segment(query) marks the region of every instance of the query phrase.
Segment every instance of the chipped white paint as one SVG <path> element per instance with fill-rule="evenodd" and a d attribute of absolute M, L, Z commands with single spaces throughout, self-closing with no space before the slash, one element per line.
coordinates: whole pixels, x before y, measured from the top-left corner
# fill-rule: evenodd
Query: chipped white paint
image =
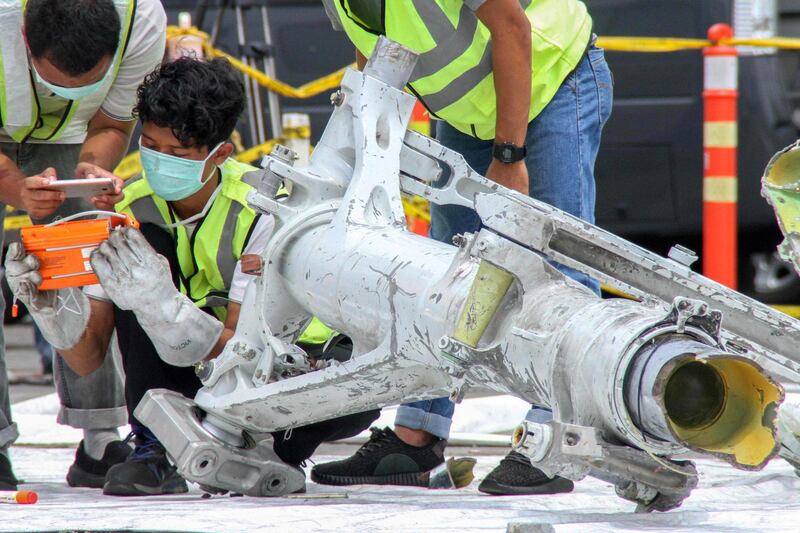
<path fill-rule="evenodd" d="M 736 340 L 736 352 L 794 375 L 798 353 L 786 349 L 800 334 L 797 323 L 691 272 L 682 264 L 657 256 L 556 209 L 489 182 L 468 167 L 461 156 L 424 137 L 405 131 L 415 99 L 402 91 L 402 72 L 410 73 L 414 61 L 408 54 L 383 54 L 399 62 L 391 65 L 392 86 L 379 79 L 385 65 L 372 59 L 363 74 L 348 70 L 336 99 L 337 106 L 307 168 L 292 168 L 291 159 L 278 153 L 264 159 L 265 169 L 249 200 L 258 209 L 276 215 L 277 230 L 264 254 L 264 273 L 246 295 L 236 333 L 218 359 L 200 369 L 204 384 L 194 402 L 213 418 L 202 426 L 187 403 L 171 393 L 151 392 L 135 412 L 165 444 L 184 476 L 204 484 L 263 496 L 293 489 L 298 479 L 272 453 L 269 438 L 247 450 L 231 447 L 242 430 L 255 435 L 405 401 L 450 396 L 457 400 L 471 387 L 488 388 L 553 408 L 555 433 L 572 428 L 597 442 L 571 459 L 553 449 L 538 464 L 576 480 L 589 473 L 621 485 L 635 483 L 627 497 L 662 510 L 679 504 L 697 482 L 693 470 L 679 480 L 648 454 L 668 456 L 687 451 L 677 437 L 646 437 L 625 408 L 625 378 L 642 346 L 668 333 L 691 338 L 720 357 L 735 358 L 725 346 Z M 458 248 L 408 233 L 400 199 L 400 191 L 422 195 L 435 203 L 454 203 L 477 209 L 486 227 L 477 234 L 462 237 Z M 313 315 L 352 338 L 354 359 L 286 379 L 275 375 L 276 362 L 305 357 L 291 344 Z M 513 282 L 476 346 L 467 346 L 453 337 L 481 261 L 512 275 Z M 639 296 L 643 301 L 603 300 L 549 266 L 542 253 Z M 447 166 L 451 176 L 447 187 L 433 190 L 427 184 Z M 275 200 L 276 184 L 282 180 L 293 188 L 289 199 Z M 246 472 L 246 483 L 224 472 Z M 785 340 L 768 333 L 785 332 Z"/>

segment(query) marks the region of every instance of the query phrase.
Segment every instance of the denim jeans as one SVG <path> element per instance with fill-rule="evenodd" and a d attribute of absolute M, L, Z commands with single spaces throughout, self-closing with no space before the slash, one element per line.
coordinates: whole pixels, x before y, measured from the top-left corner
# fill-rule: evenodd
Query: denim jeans
<path fill-rule="evenodd" d="M 54 379 L 61 404 L 57 419 L 58 423 L 86 429 L 116 428 L 127 423 L 120 366 L 109 353 L 102 367 L 88 376 L 82 377 L 73 372 L 57 354 L 54 361 Z M 27 175 L 34 175 L 52 166 L 60 179 L 70 179 L 74 176 L 81 145 L 51 144 L 20 144 L 2 142 L 0 146 L 0 151 L 7 156 Z M 18 437 L 16 425 L 12 422 L 8 394 L 8 380 L 6 370 L 2 328 L 0 323 L 0 453 Z M 85 200 L 67 199 L 54 216 L 63 216 L 93 208 Z M 0 247 L 3 241 L 3 220 L 6 206 L 0 202 Z M 0 297 L 0 316 L 7 303 Z"/>
<path fill-rule="evenodd" d="M 530 196 L 594 224 L 595 192 L 594 167 L 600 143 L 602 129 L 610 115 L 613 97 L 612 77 L 604 56 L 603 50 L 592 46 L 577 67 L 564 81 L 554 97 L 541 113 L 529 123 L 525 140 L 527 151 L 525 162 L 528 171 Z M 426 431 L 441 438 L 448 438 L 454 404 L 446 398 L 404 404 L 398 409 L 395 424 Z M 485 174 L 492 159 L 492 141 L 485 141 L 463 134 L 444 122 L 438 122 L 436 128 L 436 139 L 445 146 L 462 154 L 470 166 L 480 174 Z M 431 205 L 431 237 L 440 241 L 450 243 L 454 235 L 467 232 L 476 232 L 480 227 L 480 219 L 474 211 L 461 206 L 449 205 L 439 206 Z M 584 274 L 559 264 L 552 263 L 563 273 L 599 293 L 599 284 Z M 549 419 L 549 411 L 534 408 L 527 417 L 537 422 Z M 443 176 L 441 185 L 450 177 Z"/>

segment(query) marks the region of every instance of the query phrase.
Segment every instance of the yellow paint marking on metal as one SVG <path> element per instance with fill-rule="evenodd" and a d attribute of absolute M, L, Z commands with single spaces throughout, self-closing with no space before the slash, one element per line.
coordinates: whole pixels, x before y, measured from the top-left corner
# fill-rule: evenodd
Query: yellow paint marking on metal
<path fill-rule="evenodd" d="M 513 276 L 507 272 L 485 261 L 481 261 L 477 274 L 473 282 L 453 336 L 457 340 L 472 347 L 476 347 L 510 286 L 513 280 Z"/>
<path fill-rule="evenodd" d="M 737 201 L 738 193 L 738 180 L 734 177 L 707 177 L 703 179 L 703 202 L 733 203 Z"/>

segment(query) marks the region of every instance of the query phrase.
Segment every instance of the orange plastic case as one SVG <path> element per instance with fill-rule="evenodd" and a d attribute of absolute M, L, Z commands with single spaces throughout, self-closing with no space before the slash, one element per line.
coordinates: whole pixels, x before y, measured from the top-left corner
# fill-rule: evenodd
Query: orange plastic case
<path fill-rule="evenodd" d="M 39 271 L 43 279 L 38 289 L 47 290 L 96 284 L 98 280 L 92 269 L 89 259 L 91 252 L 110 236 L 112 229 L 122 226 L 140 227 L 135 219 L 123 214 L 117 214 L 109 218 L 71 221 L 52 225 L 36 225 L 21 229 L 21 239 L 26 252 L 37 257 L 40 266 Z"/>

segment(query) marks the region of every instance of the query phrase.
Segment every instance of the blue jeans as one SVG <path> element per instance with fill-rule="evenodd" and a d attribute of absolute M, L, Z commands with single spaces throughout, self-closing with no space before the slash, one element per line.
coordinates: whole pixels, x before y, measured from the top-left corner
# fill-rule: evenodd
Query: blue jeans
<path fill-rule="evenodd" d="M 582 219 L 594 223 L 595 193 L 594 166 L 600 143 L 602 129 L 610 115 L 613 97 L 612 77 L 604 56 L 603 50 L 592 46 L 577 67 L 564 81 L 554 97 L 541 113 L 529 123 L 526 138 L 527 156 L 525 162 L 528 170 L 530 195 Z M 415 429 L 421 429 L 441 438 L 448 439 L 454 405 L 448 398 L 441 398 L 402 405 L 398 410 L 395 424 Z M 449 205 L 439 206 L 431 205 L 431 238 L 450 244 L 454 235 L 467 232 L 475 233 L 480 227 L 480 219 L 474 211 L 461 206 Z M 445 146 L 462 154 L 470 166 L 480 174 L 485 174 L 492 159 L 492 141 L 485 141 L 463 134 L 444 122 L 438 122 L 436 139 Z M 599 283 L 584 274 L 559 264 L 553 263 L 559 270 L 599 294 Z M 549 411 L 534 408 L 527 418 L 540 422 L 549 419 Z M 441 179 L 446 182 L 448 175 Z"/>

